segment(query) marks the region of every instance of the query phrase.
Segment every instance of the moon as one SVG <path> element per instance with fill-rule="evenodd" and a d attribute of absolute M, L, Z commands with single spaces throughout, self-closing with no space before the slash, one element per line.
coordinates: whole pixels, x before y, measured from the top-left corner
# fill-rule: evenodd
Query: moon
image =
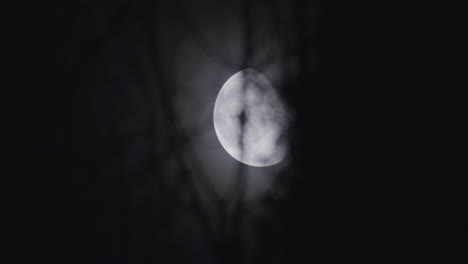
<path fill-rule="evenodd" d="M 234 159 L 245 164 L 256 167 L 262 167 L 274 165 L 281 162 L 285 158 L 287 147 L 285 136 L 288 120 L 286 109 L 278 94 L 267 79 L 263 74 L 252 69 L 245 69 L 236 73 L 226 81 L 219 92 L 215 102 L 213 117 L 214 126 L 216 134 L 222 146 Z M 243 125 L 243 129 L 241 120 L 244 120 Z"/>

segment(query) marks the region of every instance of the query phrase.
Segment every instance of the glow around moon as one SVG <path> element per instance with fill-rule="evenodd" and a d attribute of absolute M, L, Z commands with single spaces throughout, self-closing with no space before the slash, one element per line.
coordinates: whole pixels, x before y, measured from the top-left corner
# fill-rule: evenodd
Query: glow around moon
<path fill-rule="evenodd" d="M 288 120 L 286 110 L 277 93 L 264 75 L 251 69 L 245 69 L 235 74 L 227 80 L 221 89 L 217 97 L 214 108 L 214 125 L 217 136 L 221 144 L 230 155 L 237 160 L 248 165 L 259 167 L 270 166 L 281 162 L 285 156 L 287 147 L 287 143 L 285 140 L 285 132 Z M 243 113 L 245 122 L 242 130 L 241 115 Z"/>

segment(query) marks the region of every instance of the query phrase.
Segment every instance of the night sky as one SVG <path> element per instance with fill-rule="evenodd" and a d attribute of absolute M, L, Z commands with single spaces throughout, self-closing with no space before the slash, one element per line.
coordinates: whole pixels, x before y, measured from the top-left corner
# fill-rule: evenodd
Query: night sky
<path fill-rule="evenodd" d="M 464 44 L 456 27 L 461 24 L 463 16 L 453 15 L 449 19 L 435 18 L 415 7 L 338 1 L 265 0 L 255 1 L 174 0 L 170 1 L 86 1 L 45 1 L 8 5 L 4 63 L 7 70 L 6 89 L 0 100 L 5 107 L 1 148 L 8 158 L 2 166 L 2 219 L 6 220 L 1 236 L 6 243 L 4 263 L 44 262 L 48 263 L 344 263 L 420 262 L 437 259 L 439 263 L 457 263 L 450 260 L 466 250 L 466 113 L 466 99 L 457 91 L 467 86 L 454 77 L 466 70 L 464 53 L 455 50 Z M 272 83 L 290 111 L 291 122 L 288 131 L 289 150 L 284 161 L 271 167 L 259 168 L 243 165 L 231 157 L 220 145 L 213 127 L 213 107 L 218 92 L 229 77 L 247 67 L 263 73 Z"/>

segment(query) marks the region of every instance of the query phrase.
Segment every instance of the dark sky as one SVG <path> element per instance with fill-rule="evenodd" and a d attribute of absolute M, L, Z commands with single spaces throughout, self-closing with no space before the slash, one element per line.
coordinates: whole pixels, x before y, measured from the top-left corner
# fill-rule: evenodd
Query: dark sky
<path fill-rule="evenodd" d="M 382 262 L 386 260 L 419 262 L 439 257 L 446 262 L 467 246 L 458 239 L 465 237 L 466 177 L 466 153 L 466 127 L 463 116 L 466 103 L 456 101 L 463 98 L 449 88 L 464 88 L 455 76 L 463 69 L 452 61 L 463 62 L 463 54 L 455 50 L 462 45 L 457 28 L 463 17 L 454 14 L 450 19 L 435 18 L 408 6 L 354 3 L 342 1 L 121 1 L 37 2 L 7 6 L 6 58 L 6 93 L 0 99 L 6 108 L 2 129 L 5 134 L 1 147 L 8 158 L 2 168 L 3 219 L 8 221 L 2 234 L 14 259 L 23 264 L 27 259 L 49 263 L 287 263 Z M 294 114 L 289 137 L 291 144 L 287 162 L 277 167 L 258 169 L 238 165 L 222 150 L 213 132 L 211 117 L 216 94 L 228 77 L 247 66 L 257 69 L 271 79 Z M 247 203 L 235 207 L 239 193 L 220 195 L 220 190 L 236 184 L 236 175 L 247 175 Z"/>

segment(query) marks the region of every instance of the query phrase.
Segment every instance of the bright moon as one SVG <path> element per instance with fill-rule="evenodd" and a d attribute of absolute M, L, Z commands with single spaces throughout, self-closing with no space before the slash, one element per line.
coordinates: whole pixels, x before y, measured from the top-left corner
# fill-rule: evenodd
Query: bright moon
<path fill-rule="evenodd" d="M 217 97 L 214 108 L 214 125 L 217 136 L 221 144 L 230 155 L 237 160 L 248 165 L 258 167 L 270 166 L 281 162 L 285 156 L 287 145 L 285 139 L 285 131 L 287 124 L 287 115 L 286 110 L 277 93 L 264 75 L 251 69 L 246 69 L 236 73 L 228 79 L 221 89 Z M 244 132 L 242 136 L 241 114 L 244 109 Z"/>

